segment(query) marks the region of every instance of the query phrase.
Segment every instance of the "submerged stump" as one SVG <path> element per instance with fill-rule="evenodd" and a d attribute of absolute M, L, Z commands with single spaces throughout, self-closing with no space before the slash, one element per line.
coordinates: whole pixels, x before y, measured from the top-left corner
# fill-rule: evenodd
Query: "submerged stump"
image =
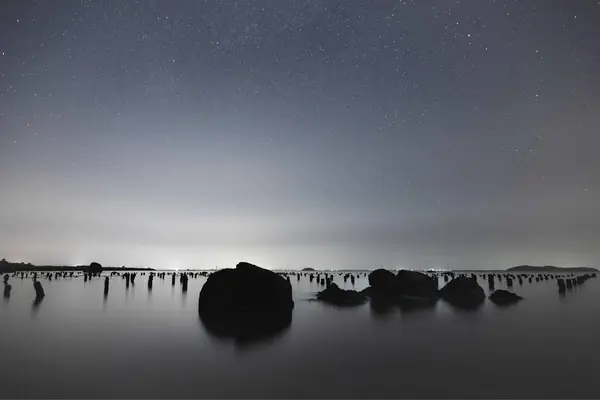
<path fill-rule="evenodd" d="M 40 299 L 44 297 L 45 295 L 42 285 L 39 281 L 35 281 L 33 285 L 36 293 L 36 299 Z"/>

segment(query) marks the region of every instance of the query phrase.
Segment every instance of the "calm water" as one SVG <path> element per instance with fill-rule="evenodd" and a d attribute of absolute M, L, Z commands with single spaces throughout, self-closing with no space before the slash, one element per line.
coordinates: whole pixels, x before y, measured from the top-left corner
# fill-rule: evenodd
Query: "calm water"
<path fill-rule="evenodd" d="M 515 306 L 501 310 L 488 302 L 476 312 L 457 311 L 440 301 L 434 309 L 408 312 L 397 310 L 383 314 L 372 311 L 369 304 L 353 309 L 338 309 L 308 300 L 320 287 L 304 278 L 299 282 L 292 278 L 296 303 L 291 327 L 281 335 L 268 341 L 241 347 L 208 334 L 198 318 L 197 309 L 198 294 L 206 278 L 190 279 L 187 293 L 182 293 L 179 282 L 172 288 L 170 276 L 163 280 L 155 278 L 152 292 L 147 289 L 147 276 L 138 276 L 135 285 L 126 290 L 124 279 L 113 276 L 108 297 L 103 297 L 103 278 L 84 283 L 83 277 L 61 280 L 41 280 L 47 296 L 37 308 L 33 306 L 34 290 L 30 279 L 11 278 L 12 296 L 0 304 L 0 397 L 294 397 L 569 397 L 600 397 L 600 282 L 593 278 L 563 298 L 559 297 L 555 281 L 515 284 L 514 291 L 527 299 Z M 357 280 L 356 289 L 367 287 L 366 277 Z M 335 281 L 342 287 L 351 288 L 339 276 Z"/>

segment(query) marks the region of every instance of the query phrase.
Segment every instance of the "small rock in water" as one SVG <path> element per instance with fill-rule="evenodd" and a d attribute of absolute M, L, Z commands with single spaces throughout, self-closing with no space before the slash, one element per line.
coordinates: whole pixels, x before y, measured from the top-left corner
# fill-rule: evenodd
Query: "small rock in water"
<path fill-rule="evenodd" d="M 488 297 L 490 301 L 499 306 L 504 306 L 514 304 L 522 300 L 522 297 L 512 292 L 500 289 L 495 291 Z"/>
<path fill-rule="evenodd" d="M 317 299 L 326 303 L 338 306 L 357 306 L 363 304 L 367 301 L 367 297 L 361 293 L 354 290 L 348 290 L 340 289 L 337 284 L 331 283 L 326 289 L 322 291 L 317 294 Z"/>
<path fill-rule="evenodd" d="M 457 277 L 444 286 L 439 292 L 440 293 L 440 297 L 453 306 L 466 309 L 475 309 L 482 305 L 485 299 L 485 293 L 475 280 L 467 277 Z"/>

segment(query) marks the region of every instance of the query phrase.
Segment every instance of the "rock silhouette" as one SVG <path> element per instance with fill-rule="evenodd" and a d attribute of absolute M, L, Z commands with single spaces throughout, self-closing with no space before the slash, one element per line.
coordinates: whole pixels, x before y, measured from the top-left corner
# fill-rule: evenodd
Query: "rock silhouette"
<path fill-rule="evenodd" d="M 427 275 L 419 272 L 406 270 L 399 270 L 396 276 L 399 291 L 404 295 L 427 298 L 432 299 L 437 298 L 438 287 L 436 278 L 434 279 Z"/>
<path fill-rule="evenodd" d="M 4 298 L 8 298 L 10 297 L 11 289 L 12 291 L 12 286 L 5 281 L 3 294 Z"/>
<path fill-rule="evenodd" d="M 93 274 L 98 274 L 102 272 L 103 268 L 101 264 L 96 262 L 92 262 L 89 266 L 88 271 Z"/>
<path fill-rule="evenodd" d="M 435 303 L 438 299 L 437 280 L 419 272 L 404 270 L 399 270 L 396 276 L 390 271 L 383 269 L 378 269 L 369 274 L 369 279 L 370 287 L 360 292 L 378 304 L 377 308 L 384 308 L 384 303 L 391 303 L 409 309 Z"/>
<path fill-rule="evenodd" d="M 337 306 L 344 307 L 348 307 L 362 305 L 369 299 L 363 294 L 354 290 L 346 290 L 339 288 L 337 284 L 332 283 L 325 289 L 317 294 L 317 299 L 323 302 Z"/>
<path fill-rule="evenodd" d="M 398 289 L 399 283 L 395 275 L 391 272 L 385 269 L 377 269 L 370 273 L 368 277 L 369 284 L 373 291 L 384 293 L 395 293 Z"/>
<path fill-rule="evenodd" d="M 200 291 L 198 306 L 199 317 L 208 332 L 214 336 L 231 339 L 240 344 L 263 340 L 277 335 L 284 331 L 290 326 L 294 304 L 291 285 L 286 279 L 273 272 L 245 262 L 241 262 L 233 269 L 222 269 L 215 272 L 210 275 Z"/>
<path fill-rule="evenodd" d="M 495 291 L 488 297 L 490 301 L 499 306 L 505 306 L 514 304 L 522 300 L 522 297 L 512 292 L 500 289 Z"/>
<path fill-rule="evenodd" d="M 483 290 L 474 279 L 460 276 L 448 282 L 439 292 L 440 297 L 453 306 L 465 309 L 475 309 L 482 305 L 486 297 Z"/>

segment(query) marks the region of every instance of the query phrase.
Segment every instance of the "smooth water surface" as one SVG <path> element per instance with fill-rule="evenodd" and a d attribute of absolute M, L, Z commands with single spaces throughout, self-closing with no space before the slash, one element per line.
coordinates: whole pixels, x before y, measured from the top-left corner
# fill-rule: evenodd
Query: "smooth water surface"
<path fill-rule="evenodd" d="M 206 278 L 190 279 L 187 292 L 183 293 L 179 281 L 172 287 L 169 275 L 164 279 L 154 278 L 153 290 L 148 291 L 147 276 L 138 275 L 136 283 L 127 289 L 121 276 L 111 277 L 108 297 L 103 296 L 104 277 L 85 282 L 82 277 L 53 280 L 41 279 L 46 295 L 40 304 L 34 305 L 35 294 L 31 280 L 11 277 L 12 295 L 0 303 L 0 397 L 152 397 L 239 397 L 276 397 L 281 398 L 322 397 L 369 398 L 396 397 L 600 397 L 597 369 L 600 364 L 600 286 L 598 279 L 592 279 L 563 297 L 559 296 L 555 280 L 514 285 L 514 291 L 526 298 L 520 304 L 506 308 L 498 308 L 488 301 L 475 312 L 457 310 L 441 301 L 433 309 L 405 311 L 396 308 L 386 312 L 373 311 L 369 304 L 351 309 L 339 309 L 310 300 L 321 287 L 304 279 L 291 278 L 296 303 L 291 326 L 279 336 L 263 342 L 241 345 L 209 335 L 199 319 L 197 311 L 198 294 Z M 340 275 L 334 279 L 341 287 L 352 288 Z M 367 278 L 357 279 L 355 289 L 367 287 Z M 480 278 L 480 283 L 487 293 L 487 284 Z M 504 280 L 495 288 L 505 288 Z"/>

